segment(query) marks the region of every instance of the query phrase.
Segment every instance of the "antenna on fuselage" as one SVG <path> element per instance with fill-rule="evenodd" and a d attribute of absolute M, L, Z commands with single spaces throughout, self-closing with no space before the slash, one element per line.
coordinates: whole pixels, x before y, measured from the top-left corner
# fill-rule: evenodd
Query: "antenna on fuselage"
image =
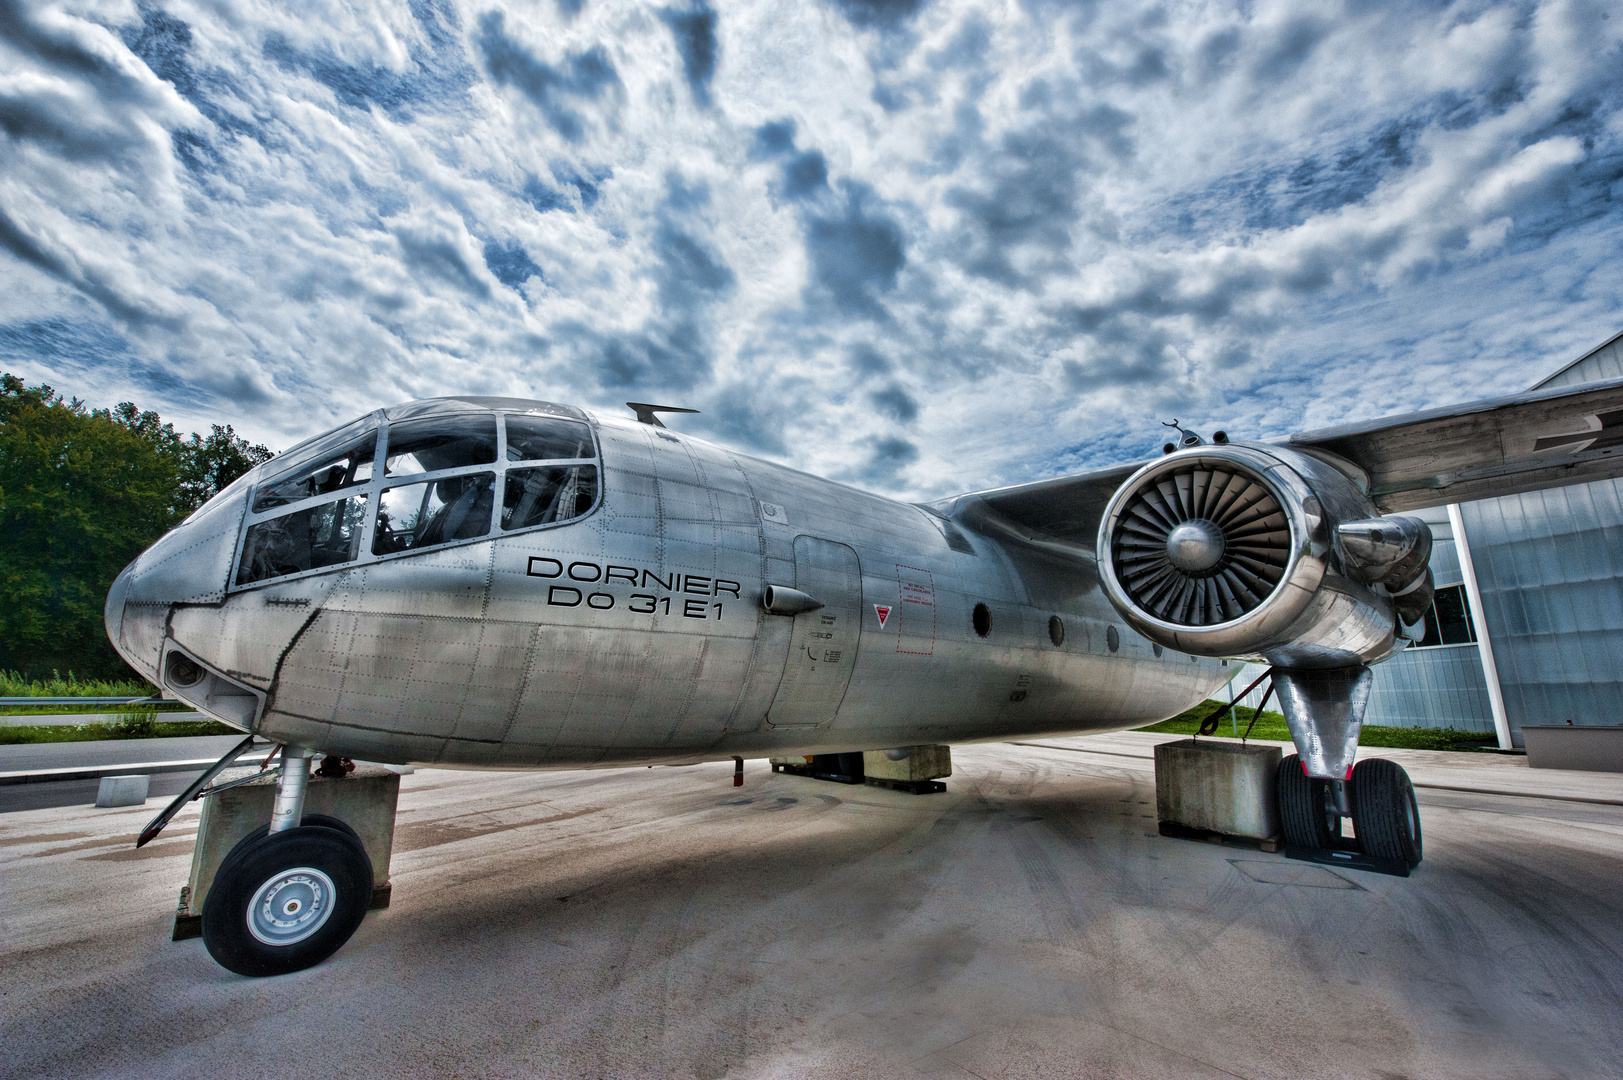
<path fill-rule="evenodd" d="M 646 403 L 631 402 L 625 404 L 636 413 L 636 419 L 640 422 L 658 427 L 666 427 L 655 414 L 660 412 L 697 414 L 699 410 L 687 408 Z"/>

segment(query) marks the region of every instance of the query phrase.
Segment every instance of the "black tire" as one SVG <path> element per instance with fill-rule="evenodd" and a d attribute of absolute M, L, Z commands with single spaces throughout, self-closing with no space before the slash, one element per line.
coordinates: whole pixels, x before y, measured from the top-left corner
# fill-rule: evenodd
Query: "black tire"
<path fill-rule="evenodd" d="M 1328 781 L 1310 778 L 1305 774 L 1299 755 L 1294 754 L 1284 757 L 1280 765 L 1276 785 L 1278 808 L 1282 830 L 1286 845 L 1294 847 L 1324 849 L 1335 846 L 1341 835 L 1341 818 L 1336 810 Z"/>
<path fill-rule="evenodd" d="M 1351 802 L 1354 826 L 1360 846 L 1366 855 L 1404 861 L 1411 870 L 1422 861 L 1422 834 L 1417 802 L 1412 784 L 1405 770 L 1395 762 L 1384 759 L 1368 759 L 1358 763 L 1353 770 L 1351 785 Z"/>
<path fill-rule="evenodd" d="M 254 977 L 283 974 L 308 968 L 327 958 L 347 941 L 366 915 L 372 891 L 372 867 L 361 843 L 350 833 L 319 825 L 305 825 L 251 839 L 231 853 L 218 871 L 204 902 L 201 932 L 210 955 L 225 968 L 239 974 Z"/>
<path fill-rule="evenodd" d="M 318 814 L 306 814 L 301 817 L 300 827 L 321 827 L 337 830 L 359 841 L 359 836 L 348 824 L 334 817 Z M 222 860 L 219 868 L 216 872 L 216 879 L 240 853 L 253 846 L 254 842 L 265 837 L 269 831 L 268 823 L 260 826 L 240 840 Z"/>

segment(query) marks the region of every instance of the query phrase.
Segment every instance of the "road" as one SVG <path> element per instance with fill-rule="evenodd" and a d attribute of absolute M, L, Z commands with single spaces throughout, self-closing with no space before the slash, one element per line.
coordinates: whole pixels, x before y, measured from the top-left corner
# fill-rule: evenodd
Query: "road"
<path fill-rule="evenodd" d="M 0 773 L 169 761 L 216 759 L 241 740 L 242 736 L 215 736 L 0 745 Z M 100 780 L 91 779 L 37 783 L 0 785 L 0 814 L 19 811 L 94 804 Z M 149 789 L 152 800 L 165 800 L 179 794 L 201 773 L 197 771 L 152 775 Z"/>

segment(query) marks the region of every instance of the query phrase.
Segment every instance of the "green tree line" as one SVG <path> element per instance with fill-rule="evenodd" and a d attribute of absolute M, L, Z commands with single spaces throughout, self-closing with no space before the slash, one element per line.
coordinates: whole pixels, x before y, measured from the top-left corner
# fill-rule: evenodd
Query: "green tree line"
<path fill-rule="evenodd" d="M 183 436 L 156 414 L 125 401 L 109 409 L 93 409 L 78 398 L 65 399 L 48 385 L 28 386 L 15 375 L 0 374 L 0 669 L 36 679 L 71 670 L 82 677 L 124 679 L 133 675 L 106 640 L 102 606 L 111 583 L 124 566 L 213 495 L 254 466 L 272 457 L 268 448 L 245 441 L 228 425 L 214 425 L 209 436 Z"/>

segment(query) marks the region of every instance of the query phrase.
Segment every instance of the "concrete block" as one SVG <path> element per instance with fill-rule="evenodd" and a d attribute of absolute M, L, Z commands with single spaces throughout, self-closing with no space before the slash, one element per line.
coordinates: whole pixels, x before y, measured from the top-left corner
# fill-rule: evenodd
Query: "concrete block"
<path fill-rule="evenodd" d="M 150 777 L 146 775 L 107 776 L 101 778 L 95 806 L 108 808 L 143 805 L 148 798 L 150 781 Z"/>
<path fill-rule="evenodd" d="M 1521 730 L 1530 768 L 1538 768 L 1604 772 L 1623 772 L 1623 727 L 1611 727 L 1564 725 L 1534 726 L 1522 725 Z"/>
<path fill-rule="evenodd" d="M 864 775 L 870 779 L 911 783 L 951 776 L 950 746 L 944 745 L 924 745 L 863 752 Z"/>
<path fill-rule="evenodd" d="M 345 822 L 358 834 L 374 869 L 374 895 L 387 895 L 395 816 L 400 782 L 400 774 L 379 765 L 359 765 L 354 772 L 342 778 L 326 778 L 312 773 L 304 805 L 305 814 L 324 814 Z M 269 824 L 276 780 L 271 776 L 204 798 L 190 874 L 178 917 L 200 917 L 207 894 L 221 862 L 238 842 L 261 825 Z M 217 782 L 252 774 L 253 770 L 228 770 Z"/>
<path fill-rule="evenodd" d="M 1159 744 L 1154 748 L 1158 816 L 1161 822 L 1177 827 L 1266 840 L 1280 833 L 1275 784 L 1282 755 L 1279 746 L 1250 745 L 1207 739 L 1193 739 Z"/>

